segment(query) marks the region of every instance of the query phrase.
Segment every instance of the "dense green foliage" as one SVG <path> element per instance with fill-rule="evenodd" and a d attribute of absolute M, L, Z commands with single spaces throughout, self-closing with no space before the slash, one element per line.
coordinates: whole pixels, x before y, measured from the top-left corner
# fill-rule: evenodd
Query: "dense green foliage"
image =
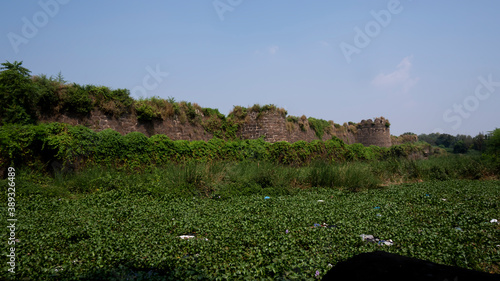
<path fill-rule="evenodd" d="M 36 122 L 36 105 L 39 99 L 39 94 L 36 88 L 31 81 L 29 70 L 21 66 L 22 62 L 16 62 L 12 63 L 8 62 L 2 64 L 0 75 L 0 124 L 13 124 L 17 123 L 22 124 L 31 124 Z"/>
<path fill-rule="evenodd" d="M 496 128 L 498 129 L 496 129 L 490 133 L 490 136 L 486 144 L 487 144 L 486 149 L 485 155 L 491 159 L 495 162 L 499 170 L 500 170 L 500 129 Z"/>
<path fill-rule="evenodd" d="M 500 181 L 451 181 L 410 184 L 354 193 L 330 189 L 315 189 L 311 191 L 299 191 L 292 195 L 270 195 L 271 199 L 264 199 L 264 194 L 203 199 L 196 197 L 172 198 L 169 183 L 176 176 L 164 170 L 155 170 L 141 176 L 121 177 L 108 171 L 95 170 L 92 184 L 103 187 L 90 194 L 67 197 L 56 194 L 49 196 L 35 194 L 33 190 L 52 189 L 54 185 L 65 184 L 68 179 L 45 180 L 26 171 L 18 176 L 19 243 L 16 243 L 18 260 L 17 280 L 27 277 L 33 280 L 228 280 L 319 280 L 335 264 L 363 252 L 381 250 L 444 264 L 489 272 L 497 272 L 500 255 L 496 246 L 499 242 L 500 230 L 499 225 L 488 221 L 499 217 Z M 393 239 L 394 246 L 379 246 L 361 241 L 360 234 L 371 234 L 382 239 Z M 7 265 L 3 264 L 0 278 L 8 278 Z M 179 235 L 195 235 L 196 239 L 182 240 Z M 187 170 L 183 175 L 196 181 L 196 176 Z M 331 228 L 313 227 L 323 223 L 336 227 Z M 71 183 L 88 184 L 82 178 Z M 5 242 L 8 234 L 4 231 L 0 235 Z M 5 247 L 1 255 L 7 255 Z M 4 229 L 6 220 L 2 219 Z"/>
<path fill-rule="evenodd" d="M 424 141 L 432 145 L 452 149 L 456 153 L 466 153 L 469 149 L 473 149 L 482 152 L 486 151 L 486 141 L 489 136 L 482 133 L 480 133 L 474 137 L 467 135 L 459 135 L 453 136 L 448 134 L 433 133 L 429 134 L 424 134 L 418 135 L 418 141 Z M 454 148 L 458 143 L 457 149 Z"/>
<path fill-rule="evenodd" d="M 322 119 L 318 119 L 310 117 L 311 118 L 308 118 L 309 125 L 315 132 L 318 139 L 322 139 L 324 132 L 325 134 L 325 129 L 330 129 L 330 131 L 326 131 L 331 134 L 332 133 L 331 128 L 332 130 L 332 124 L 331 124 L 327 121 Z"/>
<path fill-rule="evenodd" d="M 285 142 L 267 143 L 261 139 L 255 140 L 243 140 L 227 141 L 215 138 L 208 141 L 174 141 L 163 135 L 155 135 L 148 138 L 141 133 L 135 132 L 122 137 L 118 132 L 108 129 L 100 132 L 96 132 L 84 126 L 75 126 L 59 123 L 43 124 L 37 125 L 8 125 L 0 127 L 0 168 L 7 165 L 48 166 L 55 160 L 68 165 L 79 167 L 94 164 L 122 167 L 129 169 L 143 168 L 152 165 L 161 165 L 170 162 L 227 160 L 243 160 L 247 159 L 264 160 L 276 163 L 296 165 L 306 165 L 317 158 L 329 162 L 340 162 L 360 160 L 378 160 L 401 157 L 407 157 L 413 153 L 422 154 L 424 150 L 430 150 L 429 145 L 423 145 L 405 144 L 388 148 L 382 148 L 374 146 L 366 147 L 360 144 L 347 145 L 337 137 L 327 141 L 313 141 L 309 143 L 301 141 L 292 144 Z"/>

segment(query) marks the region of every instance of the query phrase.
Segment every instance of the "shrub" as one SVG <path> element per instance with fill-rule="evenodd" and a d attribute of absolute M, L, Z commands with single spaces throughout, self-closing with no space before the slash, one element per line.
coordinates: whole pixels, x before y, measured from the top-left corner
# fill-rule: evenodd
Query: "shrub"
<path fill-rule="evenodd" d="M 37 105 L 40 110 L 42 114 L 53 114 L 57 112 L 60 106 L 62 91 L 66 89 L 67 86 L 60 81 L 64 81 L 62 77 L 57 78 L 51 77 L 49 78 L 45 75 L 38 76 L 34 76 L 33 81 L 36 87 L 39 94 L 39 99 Z"/>
<path fill-rule="evenodd" d="M 135 103 L 135 110 L 137 115 L 137 119 L 140 121 L 147 122 L 159 117 L 159 116 L 158 112 L 155 112 L 154 108 L 150 105 L 148 104 L 144 101 L 140 101 Z"/>
<path fill-rule="evenodd" d="M 298 123 L 299 118 L 296 116 L 288 116 L 286 120 L 288 121 L 286 122 Z"/>
<path fill-rule="evenodd" d="M 193 124 L 200 124 L 201 122 L 201 116 L 197 113 L 199 112 L 201 113 L 200 109 L 202 109 L 196 104 L 192 104 L 189 102 L 184 102 L 184 101 L 180 103 L 180 107 L 182 111 L 181 116 L 184 114 L 189 122 Z M 184 123 L 185 121 L 183 122 L 182 120 L 180 121 Z"/>
<path fill-rule="evenodd" d="M 111 90 L 106 87 L 94 87 L 91 91 L 92 96 L 94 96 L 96 100 L 96 104 L 104 113 L 114 115 L 112 116 L 118 117 L 130 111 L 132 105 L 134 101 L 130 96 L 129 90 L 125 89 L 121 89 Z"/>
<path fill-rule="evenodd" d="M 65 93 L 65 97 L 63 98 L 64 102 L 64 108 L 66 112 L 71 113 L 82 114 L 82 115 L 90 113 L 94 107 L 93 101 L 90 97 L 89 93 L 84 87 L 77 84 L 72 84 L 74 85 L 69 86 Z"/>
<path fill-rule="evenodd" d="M 202 112 L 206 117 L 210 117 L 214 116 L 220 119 L 225 119 L 225 115 L 221 113 L 220 113 L 218 109 L 207 108 L 203 108 L 202 111 Z"/>
<path fill-rule="evenodd" d="M 324 133 L 326 128 L 330 128 L 331 126 L 329 122 L 325 120 L 321 119 L 316 119 L 311 117 L 309 118 L 308 119 L 309 125 L 315 132 L 318 139 L 322 139 Z M 327 131 L 331 133 L 331 129 Z"/>
<path fill-rule="evenodd" d="M 231 117 L 233 117 L 237 119 L 244 119 L 247 115 L 247 109 L 240 106 L 234 106 L 232 111 L 230 112 L 228 116 Z"/>

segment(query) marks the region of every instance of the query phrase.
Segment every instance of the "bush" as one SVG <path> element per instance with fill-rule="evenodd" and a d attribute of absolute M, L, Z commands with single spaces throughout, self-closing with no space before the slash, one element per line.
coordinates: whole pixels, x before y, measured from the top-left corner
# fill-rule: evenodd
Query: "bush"
<path fill-rule="evenodd" d="M 99 87 L 94 86 L 90 86 L 88 90 L 92 97 L 94 97 L 96 101 L 95 102 L 99 109 L 105 113 L 118 117 L 128 112 L 130 112 L 131 106 L 135 101 L 130 97 L 130 91 L 126 89 L 121 89 L 111 90 L 108 88 L 103 86 Z"/>
<path fill-rule="evenodd" d="M 327 128 L 331 127 L 331 125 L 328 121 L 321 119 L 316 119 L 311 117 L 309 118 L 308 119 L 309 125 L 315 132 L 318 139 L 322 139 L 324 133 Z"/>
<path fill-rule="evenodd" d="M 74 84 L 69 87 L 65 93 L 65 97 L 63 98 L 64 102 L 64 108 L 66 112 L 80 114 L 84 115 L 89 113 L 94 109 L 94 104 L 92 100 L 88 91 L 84 87 L 77 84 Z"/>
<path fill-rule="evenodd" d="M 152 106 L 143 101 L 136 102 L 135 109 L 137 115 L 137 119 L 144 122 L 151 121 L 155 118 L 159 117 L 158 111 L 157 113 Z"/>
<path fill-rule="evenodd" d="M 54 114 L 60 106 L 62 92 L 66 87 L 63 79 L 61 75 L 59 78 L 50 77 L 49 79 L 46 75 L 41 75 L 39 76 L 34 76 L 33 81 L 36 87 L 39 94 L 39 99 L 37 105 L 39 107 L 42 114 Z"/>

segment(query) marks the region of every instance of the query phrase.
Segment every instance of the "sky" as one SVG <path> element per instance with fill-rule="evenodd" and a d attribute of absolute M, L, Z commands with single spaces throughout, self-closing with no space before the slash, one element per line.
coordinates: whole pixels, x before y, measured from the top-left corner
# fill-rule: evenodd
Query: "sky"
<path fill-rule="evenodd" d="M 2 1 L 0 15 L 0 61 L 19 61 L 35 75 L 43 74 L 56 76 L 60 72 L 70 83 L 101 85 L 114 89 L 127 88 L 136 99 L 155 96 L 196 103 L 203 107 L 217 108 L 227 115 L 235 105 L 272 104 L 285 108 L 290 115 L 320 118 L 342 124 L 349 121 L 357 122 L 382 116 L 390 120 L 392 136 L 408 132 L 419 134 L 439 133 L 476 135 L 500 127 L 500 16 L 500 1 L 492 0 L 477 1 L 357 0 L 345 1 L 251 0 L 220 0 L 190 1 L 171 0 L 131 1 L 102 1 L 42 0 L 38 1 Z"/>

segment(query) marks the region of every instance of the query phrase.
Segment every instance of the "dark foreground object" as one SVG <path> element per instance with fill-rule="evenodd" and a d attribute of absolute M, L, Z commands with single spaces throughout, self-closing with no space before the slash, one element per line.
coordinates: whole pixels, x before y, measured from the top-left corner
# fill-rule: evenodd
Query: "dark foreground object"
<path fill-rule="evenodd" d="M 399 280 L 412 280 L 460 281 L 479 281 L 500 280 L 500 275 L 496 274 L 490 274 L 457 267 L 442 265 L 427 261 L 418 259 L 380 251 L 360 254 L 338 264 L 325 275 L 322 280 L 350 280 L 354 281 L 361 280 L 382 280 L 386 281 Z"/>

